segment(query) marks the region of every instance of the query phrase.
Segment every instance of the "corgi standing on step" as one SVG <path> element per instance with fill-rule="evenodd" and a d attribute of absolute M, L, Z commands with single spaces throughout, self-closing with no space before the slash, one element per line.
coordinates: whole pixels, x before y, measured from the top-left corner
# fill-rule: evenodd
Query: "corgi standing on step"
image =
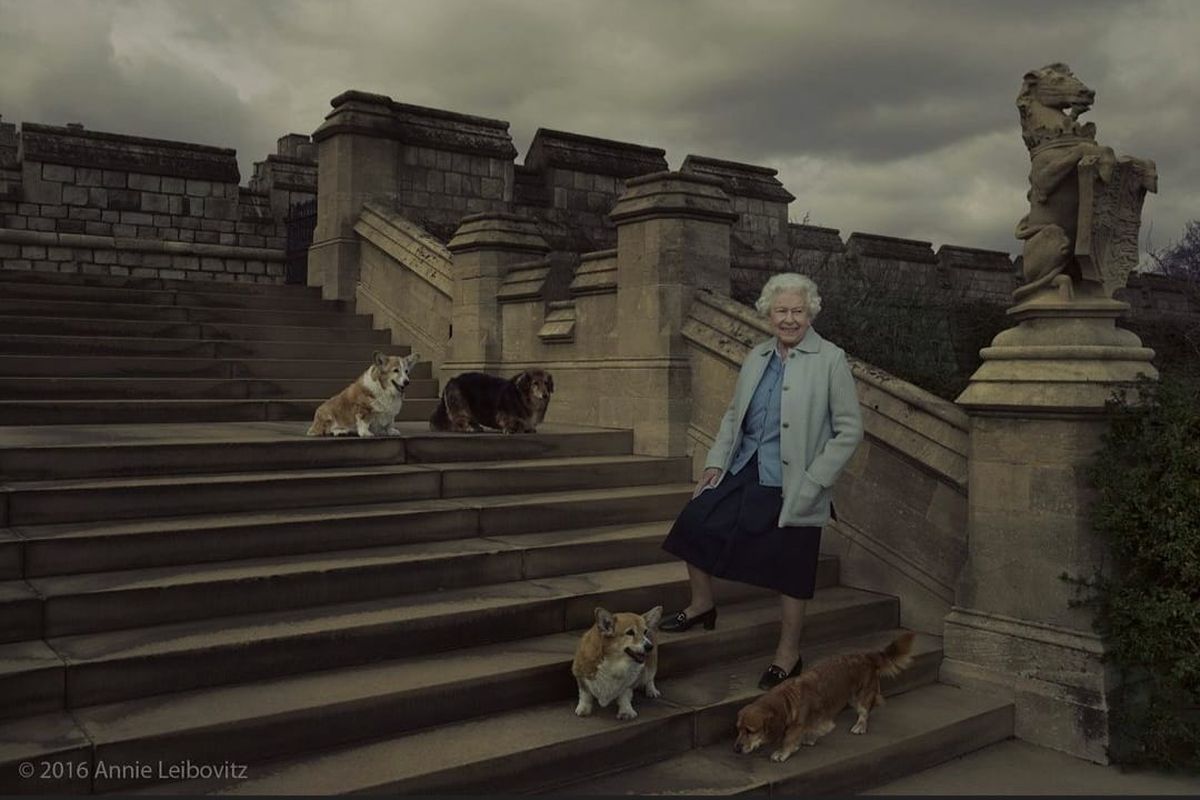
<path fill-rule="evenodd" d="M 404 391 L 411 381 L 410 371 L 420 357 L 415 353 L 405 357 L 387 356 L 376 350 L 372 365 L 348 387 L 324 403 L 316 410 L 313 422 L 307 432 L 309 436 L 338 436 L 354 432 L 360 437 L 400 433 L 393 424 L 403 405 Z"/>
<path fill-rule="evenodd" d="M 645 614 L 627 613 L 611 613 L 599 606 L 594 611 L 594 624 L 581 638 L 571 668 L 578 685 L 578 701 L 574 712 L 580 717 L 593 713 L 594 703 L 606 708 L 613 700 L 617 700 L 617 719 L 634 719 L 638 715 L 632 706 L 633 689 L 641 688 L 650 699 L 661 696 L 654 682 L 657 669 L 657 651 L 655 645 L 655 633 L 662 614 L 662 606 L 657 606 Z"/>

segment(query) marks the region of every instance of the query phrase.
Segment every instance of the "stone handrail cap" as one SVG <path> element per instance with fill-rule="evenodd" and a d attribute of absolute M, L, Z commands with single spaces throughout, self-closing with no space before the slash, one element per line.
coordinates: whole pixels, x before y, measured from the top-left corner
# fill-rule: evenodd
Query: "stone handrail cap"
<path fill-rule="evenodd" d="M 480 250 L 518 251 L 540 254 L 549 252 L 551 248 L 542 236 L 536 221 L 530 217 L 504 212 L 486 212 L 465 217 L 446 247 L 453 253 L 459 253 Z"/>
<path fill-rule="evenodd" d="M 618 225 L 655 218 L 688 218 L 733 224 L 739 218 L 723 188 L 723 182 L 717 178 L 673 171 L 664 171 L 631 179 L 626 182 L 626 191 L 620 196 L 609 218 Z"/>

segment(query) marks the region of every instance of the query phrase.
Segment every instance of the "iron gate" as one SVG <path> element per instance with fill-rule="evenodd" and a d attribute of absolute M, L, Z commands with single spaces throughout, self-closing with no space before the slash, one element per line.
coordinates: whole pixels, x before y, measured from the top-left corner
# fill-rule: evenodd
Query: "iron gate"
<path fill-rule="evenodd" d="M 285 283 L 292 284 L 307 285 L 307 268 L 308 250 L 312 242 L 317 219 L 317 203 L 315 199 L 291 205 L 285 220 L 286 232 Z"/>

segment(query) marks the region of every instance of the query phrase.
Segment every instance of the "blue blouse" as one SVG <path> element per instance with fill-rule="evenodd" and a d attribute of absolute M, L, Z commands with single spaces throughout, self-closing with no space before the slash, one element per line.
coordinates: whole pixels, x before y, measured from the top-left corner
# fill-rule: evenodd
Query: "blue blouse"
<path fill-rule="evenodd" d="M 765 486 L 782 487 L 780 444 L 781 422 L 781 386 L 785 365 L 776 349 L 771 356 L 753 395 L 742 424 L 742 436 L 739 448 L 731 464 L 730 473 L 734 475 L 747 465 L 757 451 L 758 458 L 759 484 Z"/>

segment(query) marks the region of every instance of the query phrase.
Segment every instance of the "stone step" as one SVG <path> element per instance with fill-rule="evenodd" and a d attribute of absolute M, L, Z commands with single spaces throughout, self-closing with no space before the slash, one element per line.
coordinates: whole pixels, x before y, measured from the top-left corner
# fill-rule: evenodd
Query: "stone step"
<path fill-rule="evenodd" d="M 64 709 L 65 663 L 44 641 L 37 639 L 0 644 L 0 729 L 6 724 L 3 720 L 20 718 Z M 7 744 L 0 734 L 0 753 Z M 4 785 L 1 773 L 0 786 Z"/>
<path fill-rule="evenodd" d="M 454 434 L 429 431 L 427 421 L 399 422 L 400 436 L 374 437 L 306 437 L 306 426 L 288 422 L 230 423 L 181 423 L 172 425 L 16 426 L 5 428 L 0 454 L 0 474 L 13 481 L 60 480 L 128 475 L 177 475 L 222 471 L 233 472 L 348 467 L 408 463 L 492 461 L 573 456 L 627 455 L 633 450 L 632 431 L 543 424 L 536 435 L 508 436 L 497 433 Z M 0 536 L 0 579 L 4 576 L 3 540 Z M 429 373 L 429 363 L 418 364 L 416 374 Z"/>
<path fill-rule="evenodd" d="M 580 487 L 605 488 L 683 482 L 689 479 L 691 463 L 687 457 L 665 458 L 631 455 L 617 455 L 442 464 L 394 464 L 378 466 L 284 471 L 226 472 L 202 475 L 174 475 L 8 483 L 4 488 L 8 507 L 6 524 L 14 527 L 84 521 L 102 521 L 162 516 L 164 511 L 179 515 L 377 503 L 404 500 L 465 497 L 505 492 L 513 494 L 564 491 Z"/>
<path fill-rule="evenodd" d="M 446 586 L 504 576 L 513 580 L 663 562 L 671 558 L 660 548 L 670 521 L 634 525 L 564 530 L 438 543 L 425 543 L 355 552 L 345 551 L 321 560 L 317 557 L 234 562 L 178 568 L 88 575 L 72 579 L 33 579 L 50 606 L 43 612 L 40 603 L 34 623 L 40 637 L 42 613 L 48 613 L 52 629 L 58 627 L 65 613 L 81 613 L 94 622 L 121 601 L 134 601 L 130 618 L 121 618 L 121 624 L 146 622 L 146 608 L 137 605 L 138 595 L 154 594 L 152 616 L 161 622 L 164 604 L 185 609 L 188 602 L 206 602 L 202 590 L 238 592 L 245 604 L 232 603 L 238 614 L 262 608 L 265 581 L 274 581 L 267 604 L 287 603 L 302 606 L 330 600 L 325 581 L 342 583 L 336 590 L 363 599 L 375 593 L 419 592 L 447 577 Z M 64 666 L 61 658 L 43 642 L 26 639 L 0 646 L 0 719 L 64 708 Z M 504 564 L 479 564 L 483 553 L 497 553 Z M 307 580 L 322 601 L 300 592 Z M 70 604 L 89 604 L 71 612 Z M 391 583 L 383 583 L 388 569 Z M 260 593 L 257 600 L 246 593 Z"/>
<path fill-rule="evenodd" d="M 241 323 L 212 323 L 72 317 L 45 317 L 10 315 L 0 317 L 0 334 L 48 336 L 86 336 L 233 341 L 261 341 L 389 344 L 391 335 L 386 331 L 362 327 L 320 327 L 300 325 L 268 325 Z"/>
<path fill-rule="evenodd" d="M 149 320 L 202 323 L 226 323 L 313 326 L 324 328 L 372 328 L 371 317 L 337 312 L 325 312 L 206 307 L 168 306 L 49 300 L 12 299 L 0 295 L 0 316 L 23 317 L 73 317 L 89 319 L 110 319 Z"/>
<path fill-rule="evenodd" d="M 308 310 L 327 313 L 354 313 L 354 304 L 345 300 L 323 300 L 319 294 L 299 293 L 285 293 L 265 294 L 222 291 L 209 291 L 209 284 L 195 283 L 189 288 L 150 289 L 62 284 L 7 282 L 0 293 L 7 298 L 104 303 L 202 307 L 207 306 L 276 310 Z"/>
<path fill-rule="evenodd" d="M 0 398 L 6 401 L 17 400 L 45 401 L 59 399 L 76 401 L 99 400 L 208 400 L 275 399 L 330 397 L 340 392 L 366 368 L 363 364 L 337 378 L 203 378 L 51 377 L 0 377 Z M 406 401 L 438 398 L 438 383 L 433 380 L 415 380 L 405 390 Z"/>
<path fill-rule="evenodd" d="M 323 379 L 341 379 L 348 383 L 362 373 L 371 363 L 365 360 L 269 359 L 160 358 L 140 356 L 69 356 L 57 357 L 0 355 L 0 377 L 51 378 L 194 378 Z M 410 372 L 410 377 L 417 381 L 431 379 L 431 362 L 418 362 Z"/>
<path fill-rule="evenodd" d="M 868 733 L 856 736 L 848 733 L 857 716 L 847 709 L 836 718 L 837 728 L 812 747 L 804 747 L 782 764 L 769 760 L 770 750 L 744 755 L 736 754 L 731 747 L 737 708 L 726 708 L 727 721 L 718 740 L 672 757 L 648 760 L 639 768 L 632 765 L 608 776 L 554 787 L 555 796 L 690 795 L 768 794 L 772 796 L 847 796 L 898 777 L 911 774 L 1012 737 L 1014 730 L 1014 711 L 1010 701 L 941 684 L 932 684 L 893 698 L 871 714 Z M 996 787 L 980 786 L 981 792 L 996 791 Z"/>
<path fill-rule="evenodd" d="M 95 746 L 96 760 L 126 764 L 133 760 L 174 762 L 185 759 L 250 764 L 254 774 L 264 761 L 452 723 L 489 714 L 503 714 L 533 705 L 554 704 L 569 715 L 576 693 L 570 665 L 582 628 L 518 642 L 463 648 L 452 652 L 143 700 L 77 709 L 76 720 Z M 752 655 L 759 665 L 778 632 L 778 603 L 773 598 L 729 606 L 717 629 L 660 637 L 658 683 L 671 703 L 675 682 L 697 681 L 693 674 Z M 836 588 L 820 592 L 809 607 L 806 642 L 811 652 L 872 647 L 895 631 L 883 631 L 896 611 L 893 599 Z M 907 677 L 930 683 L 935 679 L 940 645 L 930 636 L 917 645 L 921 653 Z M 139 787 L 132 781 L 107 780 L 95 783 L 96 792 Z M 860 630 L 872 633 L 846 640 Z"/>
<path fill-rule="evenodd" d="M 149 423 L 238 421 L 242 422 L 287 420 L 310 421 L 317 407 L 328 397 L 315 398 L 236 400 L 205 399 L 99 400 L 19 400 L 0 401 L 0 427 L 8 425 L 27 425 Z M 428 420 L 438 402 L 431 398 L 407 400 L 397 418 L 406 421 Z"/>
<path fill-rule="evenodd" d="M 5 528 L 0 528 L 0 582 L 18 578 L 23 575 L 23 560 L 22 541 L 15 531 Z M 4 501 L 0 501 L 1 506 Z"/>
<path fill-rule="evenodd" d="M 755 688 L 764 655 L 749 660 L 713 664 L 661 681 L 663 697 L 654 702 L 639 695 L 633 702 L 640 715 L 632 721 L 618 721 L 611 706 L 583 719 L 574 715 L 572 691 L 557 701 L 442 725 L 400 736 L 255 765 L 245 779 L 186 782 L 141 789 L 147 793 L 187 793 L 276 795 L 294 793 L 447 794 L 524 793 L 548 791 L 605 770 L 628 775 L 644 764 L 682 757 L 708 737 L 729 737 L 735 711 L 761 693 Z M 996 701 L 980 698 L 933 684 L 941 643 L 931 637 L 921 637 L 920 654 L 907 676 L 885 682 L 884 692 L 893 698 L 890 742 L 899 737 L 920 747 L 920 738 L 931 731 L 995 714 Z M 880 646 L 894 631 L 834 642 L 812 650 L 812 655 L 830 656 Z M 942 713 L 929 720 L 904 709 L 917 709 L 927 700 Z M 998 735 L 1003 725 L 992 723 L 986 732 Z M 889 709 L 886 705 L 879 713 L 879 729 Z M 653 793 L 653 784 L 636 793 Z M 853 739 L 871 740 L 871 734 Z M 869 764 L 869 751 L 861 759 Z"/>
<path fill-rule="evenodd" d="M 518 640 L 584 627 L 592 621 L 596 604 L 633 608 L 683 605 L 689 592 L 683 564 L 672 562 L 401 596 L 362 602 L 210 619 L 125 630 L 48 638 L 47 642 L 66 662 L 66 705 L 71 708 L 374 662 L 402 653 L 407 657 L 455 650 L 464 642 L 483 644 Z M 772 594 L 756 587 L 722 582 L 719 602 L 728 603 Z M 821 559 L 817 586 L 827 587 L 837 583 L 836 559 Z"/>
<path fill-rule="evenodd" d="M 594 526 L 629 525 L 673 519 L 691 495 L 690 482 L 609 489 L 592 489 L 521 496 L 503 495 L 297 510 L 260 511 L 135 520 L 124 522 L 92 522 L 22 527 L 18 543 L 25 576 L 35 577 L 225 561 L 461 539 L 469 536 L 496 537 L 575 528 L 583 520 Z"/>
<path fill-rule="evenodd" d="M 40 638 L 43 634 L 42 600 L 30 584 L 23 580 L 0 581 L 0 643 L 22 641 Z"/>
<path fill-rule="evenodd" d="M 0 284 L 14 286 L 24 284 L 53 285 L 65 285 L 73 287 L 101 287 L 146 290 L 174 290 L 241 295 L 257 295 L 273 297 L 300 297 L 321 298 L 321 288 L 296 285 L 230 282 L 211 280 L 184 280 L 123 276 L 94 275 L 5 270 L 0 272 Z"/>
<path fill-rule="evenodd" d="M 232 359 L 313 359 L 349 360 L 368 365 L 375 351 L 380 350 L 391 355 L 408 355 L 412 348 L 402 345 L 389 345 L 384 342 L 261 341 L 249 340 L 145 338 L 131 337 L 33 335 L 0 333 L 0 354 L 23 356 L 64 356 L 71 357 L 104 356 L 132 357 L 141 356 Z"/>
<path fill-rule="evenodd" d="M 227 562 L 30 579 L 29 585 L 43 600 L 42 635 L 48 637 L 126 629 L 252 613 L 279 611 L 384 598 L 408 593 L 437 591 L 664 562 L 672 559 L 660 546 L 671 524 L 660 522 L 643 525 L 566 531 L 554 536 L 538 534 L 487 539 L 476 538 Z"/>
<path fill-rule="evenodd" d="M 79 796 L 90 794 L 92 785 L 93 747 L 70 714 L 61 711 L 8 722 L 0 720 L 0 795 L 8 796 L 51 795 Z M 33 775 L 27 778 L 22 775 L 19 766 L 24 763 L 33 764 Z"/>

